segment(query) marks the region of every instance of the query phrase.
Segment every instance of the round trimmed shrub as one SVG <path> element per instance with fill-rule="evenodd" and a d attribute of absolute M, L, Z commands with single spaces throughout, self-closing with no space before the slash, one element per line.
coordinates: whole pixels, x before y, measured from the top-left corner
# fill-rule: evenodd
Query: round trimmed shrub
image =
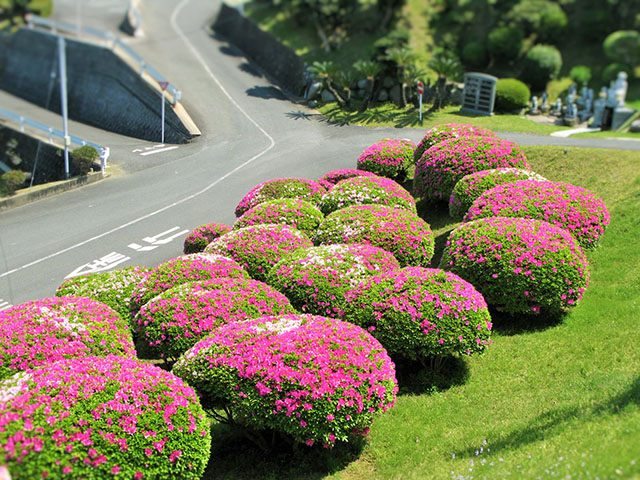
<path fill-rule="evenodd" d="M 236 217 L 239 217 L 251 208 L 262 202 L 282 198 L 299 198 L 307 201 L 315 205 L 319 202 L 322 196 L 326 191 L 325 187 L 314 181 L 297 178 L 281 178 L 277 179 L 268 180 L 259 184 L 248 192 L 242 199 L 237 206 L 235 210 Z"/>
<path fill-rule="evenodd" d="M 17 371 L 26 370 L 67 358 L 113 354 L 128 356 L 135 356 L 135 351 L 128 324 L 111 308 L 95 300 L 79 297 L 67 296 L 49 298 L 25 303 L 11 307 L 0 312 L 0 379 L 9 377 Z"/>
<path fill-rule="evenodd" d="M 205 252 L 180 256 L 158 265 L 152 270 L 144 281 L 134 287 L 131 297 L 130 308 L 131 315 L 135 316 L 142 306 L 154 297 L 174 286 L 185 283 L 223 277 L 234 278 L 245 278 L 249 275 L 238 263 L 230 258 L 210 252 Z"/>
<path fill-rule="evenodd" d="M 579 301 L 588 284 L 589 278 L 589 267 L 584 252 L 569 232 L 556 226 L 540 220 L 503 217 L 488 217 L 462 224 L 449 235 L 439 267 L 455 273 L 475 286 L 482 294 L 489 305 L 510 313 L 539 313 L 541 308 L 557 311 L 573 306 Z"/>
<path fill-rule="evenodd" d="M 566 14 L 558 4 L 548 0 L 522 0 L 509 11 L 505 18 L 523 26 L 528 34 L 535 33 L 541 42 L 554 42 L 560 40 L 568 21 Z"/>
<path fill-rule="evenodd" d="M 560 182 L 521 180 L 515 182 L 496 186 L 480 195 L 473 203 L 465 217 L 465 221 L 494 216 L 528 218 L 546 221 L 570 232 L 583 248 L 594 248 L 610 220 L 608 211 L 602 200 L 584 188 Z"/>
<path fill-rule="evenodd" d="M 234 230 L 210 243 L 204 252 L 228 256 L 244 267 L 251 277 L 257 280 L 264 281 L 272 266 L 282 258 L 290 254 L 299 248 L 307 248 L 313 245 L 310 239 L 301 231 L 285 225 L 271 224 L 262 224 L 246 227 L 238 230 Z"/>
<path fill-rule="evenodd" d="M 203 252 L 206 247 L 210 242 L 227 233 L 232 229 L 228 226 L 220 223 L 209 223 L 197 227 L 187 235 L 184 242 L 183 253 L 186 254 L 198 253 Z"/>
<path fill-rule="evenodd" d="M 339 181 L 358 176 L 365 176 L 374 177 L 378 175 L 367 171 L 355 169 L 341 169 L 337 170 L 331 171 L 322 176 L 317 182 L 324 185 L 327 191 L 331 190 Z"/>
<path fill-rule="evenodd" d="M 13 195 L 24 183 L 27 178 L 26 173 L 21 170 L 14 169 L 16 170 L 11 170 L 0 175 L 0 186 L 3 186 L 8 195 Z"/>
<path fill-rule="evenodd" d="M 529 100 L 531 94 L 529 89 L 526 84 L 514 78 L 504 78 L 498 80 L 496 84 L 495 97 L 495 110 L 499 112 L 512 112 L 515 110 L 519 110 L 528 106 Z"/>
<path fill-rule="evenodd" d="M 458 276 L 442 270 L 419 267 L 408 267 L 366 279 L 348 293 L 344 319 L 364 328 L 379 340 L 393 358 L 400 357 L 416 360 L 423 360 L 429 357 L 442 357 L 460 354 L 482 353 L 491 342 L 490 337 L 492 325 L 487 305 L 481 294 L 469 283 Z"/>
<path fill-rule="evenodd" d="M 141 308 L 135 318 L 138 335 L 148 343 L 151 351 L 161 358 L 176 359 L 198 341 L 224 323 L 234 322 L 269 315 L 296 313 L 286 296 L 266 284 L 255 280 L 231 278 L 216 279 L 179 285 L 168 290 L 151 300 Z"/>
<path fill-rule="evenodd" d="M 217 407 L 224 407 L 231 411 L 235 422 L 257 429 L 272 429 L 290 435 L 296 441 L 312 445 L 316 442 L 332 447 L 336 440 L 345 441 L 350 437 L 367 432 L 375 414 L 393 406 L 397 390 L 394 365 L 378 341 L 360 327 L 339 320 L 309 315 L 286 315 L 278 317 L 269 317 L 224 325 L 190 349 L 174 366 L 173 372 L 182 377 L 202 394 L 203 401 Z"/>
<path fill-rule="evenodd" d="M 96 149 L 88 145 L 84 145 L 75 149 L 70 152 L 70 157 L 73 165 L 80 175 L 87 175 L 92 169 L 94 163 L 99 161 L 100 155 Z"/>
<path fill-rule="evenodd" d="M 544 91 L 548 82 L 556 78 L 562 66 L 562 57 L 560 51 L 553 46 L 540 44 L 535 46 L 529 50 L 523 59 L 521 77 L 535 91 Z"/>
<path fill-rule="evenodd" d="M 581 85 L 586 86 L 591 78 L 591 70 L 589 67 L 582 65 L 577 65 L 572 67 L 570 71 L 569 76 L 574 83 Z"/>
<path fill-rule="evenodd" d="M 461 58 L 464 65 L 474 68 L 481 68 L 486 66 L 487 62 L 487 50 L 484 43 L 474 40 L 465 44 L 462 50 Z"/>
<path fill-rule="evenodd" d="M 483 170 L 465 176 L 456 183 L 449 201 L 449 211 L 451 216 L 455 218 L 462 218 L 467 212 L 475 200 L 486 191 L 491 189 L 498 185 L 515 182 L 521 180 L 546 181 L 548 180 L 532 171 L 513 168 L 502 168 L 500 169 Z"/>
<path fill-rule="evenodd" d="M 416 166 L 413 189 L 415 196 L 430 201 L 448 200 L 455 185 L 462 177 L 483 170 L 512 167 L 516 168 L 529 169 L 524 152 L 513 142 L 495 137 L 479 137 L 465 136 L 438 143 L 427 150 Z"/>
<path fill-rule="evenodd" d="M 453 124 L 444 124 L 435 126 L 428 130 L 422 140 L 418 143 L 414 152 L 414 162 L 418 162 L 427 150 L 433 146 L 443 141 L 466 136 L 471 136 L 475 137 L 480 136 L 495 137 L 494 133 L 487 129 L 473 125 L 467 124 L 451 123 Z"/>
<path fill-rule="evenodd" d="M 286 198 L 261 203 L 250 209 L 237 219 L 233 227 L 234 230 L 257 224 L 283 224 L 302 231 L 310 237 L 314 234 L 316 230 L 324 218 L 324 216 L 320 210 L 310 203 L 303 200 Z"/>
<path fill-rule="evenodd" d="M 92 357 L 64 360 L 27 372 L 18 374 L 0 383 L 0 445 L 3 463 L 7 465 L 14 480 L 50 478 L 110 478 L 114 476 L 130 479 L 164 479 L 169 478 L 200 479 L 210 455 L 209 423 L 194 391 L 179 378 L 159 368 L 136 360 L 115 356 L 103 358 Z"/>
<path fill-rule="evenodd" d="M 57 297 L 68 296 L 86 297 L 101 302 L 115 310 L 122 319 L 128 322 L 131 328 L 133 318 L 130 313 L 131 296 L 135 287 L 145 280 L 152 268 L 138 266 L 131 266 L 110 271 L 77 276 L 65 280 L 57 289 L 55 294 Z"/>
<path fill-rule="evenodd" d="M 640 63 L 640 32 L 633 30 L 619 30 L 608 35 L 603 42 L 603 47 L 605 54 L 611 61 L 631 65 L 635 65 Z"/>
<path fill-rule="evenodd" d="M 409 140 L 393 139 L 384 139 L 366 148 L 360 155 L 357 160 L 357 168 L 361 170 L 368 171 L 380 176 L 401 181 L 405 179 L 412 164 L 414 150 L 416 145 Z"/>
<path fill-rule="evenodd" d="M 393 206 L 416 213 L 416 202 L 410 193 L 395 181 L 382 177 L 364 177 L 358 176 L 341 181 L 330 191 L 323 196 L 319 206 L 322 212 L 327 215 L 334 211 L 350 206 L 356 205 L 373 204 Z"/>
<path fill-rule="evenodd" d="M 344 312 L 344 299 L 346 292 L 365 277 L 400 268 L 398 262 L 392 254 L 378 247 L 357 244 L 343 245 L 338 244 L 300 249 L 278 262 L 271 270 L 267 279 L 268 283 L 287 295 L 294 307 L 303 312 L 341 318 Z"/>
<path fill-rule="evenodd" d="M 602 81 L 608 85 L 612 81 L 616 80 L 620 72 L 625 72 L 629 76 L 632 74 L 633 70 L 630 66 L 626 64 L 617 63 L 613 63 L 608 65 L 603 69 L 602 76 Z"/>
<path fill-rule="evenodd" d="M 428 224 L 415 214 L 406 210 L 382 205 L 358 205 L 340 209 L 328 215 L 318 229 L 314 238 L 314 244 L 337 244 L 341 243 L 374 245 L 394 254 L 401 266 L 427 266 L 434 254 L 434 237 Z"/>
<path fill-rule="evenodd" d="M 523 45 L 524 37 L 524 32 L 517 26 L 500 26 L 491 30 L 488 35 L 488 49 L 491 56 L 499 60 L 506 61 L 514 60 L 519 55 Z"/>

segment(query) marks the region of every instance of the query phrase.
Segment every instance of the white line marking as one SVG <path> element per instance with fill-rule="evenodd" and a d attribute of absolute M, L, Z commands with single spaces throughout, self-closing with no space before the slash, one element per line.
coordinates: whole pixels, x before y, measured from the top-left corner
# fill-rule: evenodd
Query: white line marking
<path fill-rule="evenodd" d="M 4 277 L 60 255 L 80 247 L 156 215 L 176 206 L 193 199 L 211 189 L 229 177 L 233 175 L 265 154 L 275 146 L 275 140 L 236 102 L 207 66 L 202 57 L 176 24 L 176 19 L 178 14 L 190 0 L 183 0 L 175 9 L 171 17 L 171 23 L 174 30 L 188 46 L 194 56 L 232 104 L 269 140 L 269 145 L 265 149 L 244 162 L 225 174 L 201 190 L 180 200 L 107 231 L 54 253 L 4 273 L 0 274 L 0 278 Z"/>
<path fill-rule="evenodd" d="M 178 146 L 172 146 L 170 147 L 169 147 L 147 151 L 143 153 L 140 153 L 140 156 L 145 156 L 168 151 L 173 150 L 179 148 Z"/>

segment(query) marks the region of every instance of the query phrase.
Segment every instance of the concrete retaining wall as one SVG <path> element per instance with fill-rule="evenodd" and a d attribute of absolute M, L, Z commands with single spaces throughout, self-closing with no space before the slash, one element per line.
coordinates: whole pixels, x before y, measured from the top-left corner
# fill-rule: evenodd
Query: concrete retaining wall
<path fill-rule="evenodd" d="M 101 46 L 66 39 L 68 98 L 68 111 L 71 119 L 121 134 L 146 140 L 159 142 L 161 137 L 160 95 L 120 58 L 110 50 Z M 61 112 L 60 103 L 56 37 L 42 32 L 22 28 L 13 35 L 0 37 L 0 88 L 12 94 L 55 112 Z M 192 137 L 167 102 L 165 110 L 165 143 L 185 143 Z"/>
<path fill-rule="evenodd" d="M 303 95 L 305 87 L 304 71 L 305 65 L 301 58 L 290 48 L 282 44 L 270 34 L 261 30 L 255 23 L 243 16 L 235 9 L 223 4 L 213 25 L 214 30 L 225 37 L 232 43 L 243 51 L 248 57 L 265 71 L 276 84 L 295 95 Z"/>

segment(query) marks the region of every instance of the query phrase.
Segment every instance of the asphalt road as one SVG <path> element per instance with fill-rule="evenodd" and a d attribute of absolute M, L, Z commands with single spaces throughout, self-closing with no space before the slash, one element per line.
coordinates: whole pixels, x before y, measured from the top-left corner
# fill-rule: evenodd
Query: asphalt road
<path fill-rule="evenodd" d="M 145 37 L 128 40 L 132 47 L 183 92 L 183 103 L 202 132 L 202 136 L 189 143 L 167 151 L 155 144 L 117 135 L 87 126 L 71 124 L 71 132 L 111 148 L 112 159 L 125 173 L 85 187 L 0 213 L 0 309 L 27 301 L 52 296 L 57 286 L 69 275 L 133 265 L 152 266 L 181 254 L 185 234 L 199 225 L 210 222 L 233 224 L 235 207 L 244 194 L 259 182 L 272 178 L 293 176 L 314 179 L 333 169 L 355 167 L 356 158 L 363 149 L 382 138 L 408 138 L 417 142 L 424 133 L 421 129 L 370 128 L 332 125 L 308 108 L 291 101 L 272 85 L 235 49 L 211 34 L 209 28 L 219 7 L 218 0 L 149 0 L 141 6 Z M 127 2 L 122 0 L 94 0 L 82 3 L 82 24 L 115 31 L 124 14 Z M 520 144 L 548 144 L 640 149 L 639 142 L 588 141 L 514 134 L 503 134 Z M 0 102 L 33 118 L 48 118 L 51 123 L 59 121 L 56 116 L 6 95 L 0 95 Z M 72 22 L 77 18 L 74 0 L 56 0 L 56 19 Z"/>

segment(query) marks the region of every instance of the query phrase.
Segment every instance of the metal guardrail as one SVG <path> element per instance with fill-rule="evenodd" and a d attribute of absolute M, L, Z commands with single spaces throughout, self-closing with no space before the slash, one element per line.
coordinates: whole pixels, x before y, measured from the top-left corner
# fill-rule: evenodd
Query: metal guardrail
<path fill-rule="evenodd" d="M 29 127 L 38 131 L 42 132 L 48 136 L 49 144 L 53 144 L 53 137 L 59 138 L 64 145 L 65 139 L 63 131 L 53 128 L 42 123 L 17 114 L 0 107 L 0 116 L 4 117 L 17 124 L 18 124 L 21 133 L 24 133 L 25 127 Z M 95 143 L 87 141 L 77 136 L 69 135 L 69 143 L 81 146 L 88 145 L 94 148 L 100 154 L 101 164 L 101 170 L 103 174 L 110 154 L 110 149 L 99 145 Z"/>
<path fill-rule="evenodd" d="M 139 55 L 112 33 L 88 27 L 79 27 L 70 23 L 58 22 L 31 14 L 26 17 L 28 29 L 41 28 L 50 33 L 55 34 L 59 33 L 74 34 L 78 37 L 82 34 L 99 39 L 107 43 L 110 49 L 114 50 L 118 47 L 138 65 L 138 70 L 141 77 L 146 71 L 159 85 L 162 81 L 167 83 L 167 91 L 170 95 L 172 105 L 175 106 L 181 97 L 181 91 L 168 81 L 156 70 L 145 62 Z"/>

